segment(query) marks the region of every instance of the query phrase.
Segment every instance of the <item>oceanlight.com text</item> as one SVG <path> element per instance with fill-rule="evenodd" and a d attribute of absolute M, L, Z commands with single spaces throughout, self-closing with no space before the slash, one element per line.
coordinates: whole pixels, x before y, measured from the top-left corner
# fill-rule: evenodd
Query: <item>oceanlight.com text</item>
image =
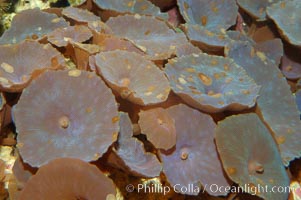
<path fill-rule="evenodd" d="M 246 184 L 242 186 L 220 186 L 216 184 L 205 184 L 203 188 L 195 184 L 190 184 L 186 185 L 176 184 L 173 186 L 167 186 L 160 184 L 139 184 L 135 186 L 129 183 L 126 187 L 127 192 L 133 192 L 135 191 L 139 193 L 160 193 L 164 195 L 172 191 L 177 192 L 175 193 L 195 194 L 208 192 L 212 194 L 216 194 L 235 193 L 245 192 L 250 194 L 255 195 L 259 193 L 288 193 L 292 192 L 294 188 L 290 188 L 289 186 L 280 186 L 262 185 Z"/>

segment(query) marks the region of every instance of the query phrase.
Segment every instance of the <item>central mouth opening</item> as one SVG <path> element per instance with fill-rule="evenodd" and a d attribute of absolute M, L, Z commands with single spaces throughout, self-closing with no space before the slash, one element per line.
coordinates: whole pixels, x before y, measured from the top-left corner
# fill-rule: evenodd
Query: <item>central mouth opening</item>
<path fill-rule="evenodd" d="M 70 123 L 70 121 L 68 117 L 67 116 L 63 116 L 59 118 L 58 122 L 60 127 L 64 129 L 67 129 L 69 127 Z"/>

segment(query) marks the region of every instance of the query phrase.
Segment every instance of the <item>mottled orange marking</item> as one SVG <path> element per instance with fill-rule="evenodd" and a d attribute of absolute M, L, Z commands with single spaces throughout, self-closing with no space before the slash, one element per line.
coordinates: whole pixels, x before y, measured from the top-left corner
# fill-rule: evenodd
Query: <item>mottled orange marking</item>
<path fill-rule="evenodd" d="M 127 5 L 128 7 L 132 7 L 134 4 L 134 2 L 132 1 L 128 2 Z"/>
<path fill-rule="evenodd" d="M 162 119 L 158 118 L 157 121 L 157 122 L 159 125 L 163 125 L 163 123 L 164 123 Z"/>
<path fill-rule="evenodd" d="M 212 60 L 211 61 L 211 65 L 215 66 L 218 65 L 218 61 L 214 59 Z"/>
<path fill-rule="evenodd" d="M 33 33 L 31 37 L 33 40 L 37 40 L 39 38 L 38 35 L 34 34 Z"/>
<path fill-rule="evenodd" d="M 288 72 L 292 71 L 293 67 L 290 65 L 287 66 L 283 69 L 286 69 L 284 70 Z"/>
<path fill-rule="evenodd" d="M 87 107 L 86 109 L 86 113 L 91 113 L 92 112 L 92 108 L 91 107 Z"/>
<path fill-rule="evenodd" d="M 59 63 L 57 57 L 53 57 L 52 59 L 51 57 L 51 65 L 54 67 L 59 65 Z"/>
<path fill-rule="evenodd" d="M 112 123 L 115 123 L 119 121 L 119 116 L 114 116 L 112 119 Z"/>
<path fill-rule="evenodd" d="M 147 5 L 143 5 L 139 8 L 143 11 L 145 10 L 149 7 Z"/>
<path fill-rule="evenodd" d="M 130 80 L 129 78 L 122 78 L 120 81 L 121 86 L 124 87 L 128 87 L 129 86 L 131 81 Z"/>
<path fill-rule="evenodd" d="M 237 173 L 237 169 L 234 167 L 228 167 L 226 170 L 229 175 L 235 175 Z"/>
<path fill-rule="evenodd" d="M 211 10 L 216 13 L 220 10 L 218 10 L 218 7 L 217 7 L 215 5 L 211 7 Z"/>
<path fill-rule="evenodd" d="M 81 70 L 75 69 L 73 70 L 68 71 L 68 76 L 75 77 L 79 77 L 81 74 Z"/>
<path fill-rule="evenodd" d="M 184 70 L 190 73 L 193 73 L 197 71 L 193 68 L 187 68 Z"/>
<path fill-rule="evenodd" d="M 280 4 L 280 8 L 284 9 L 286 7 L 286 3 L 285 2 L 281 2 Z"/>
<path fill-rule="evenodd" d="M 147 91 L 152 92 L 156 89 L 156 86 L 149 86 L 147 90 Z"/>
<path fill-rule="evenodd" d="M 7 63 L 3 62 L 1 65 L 1 67 L 5 72 L 9 73 L 13 73 L 14 71 L 14 67 L 11 65 Z"/>
<path fill-rule="evenodd" d="M 208 76 L 202 73 L 199 73 L 198 76 L 200 80 L 201 80 L 204 85 L 209 86 L 212 84 L 212 79 Z"/>
<path fill-rule="evenodd" d="M 214 73 L 214 78 L 218 80 L 219 79 L 221 78 L 220 74 L 218 73 Z"/>
<path fill-rule="evenodd" d="M 230 69 L 229 64 L 224 64 L 224 69 L 225 71 L 229 71 Z"/>
<path fill-rule="evenodd" d="M 285 143 L 286 139 L 284 136 L 279 136 L 276 138 L 277 144 L 280 144 L 278 145 Z"/>
<path fill-rule="evenodd" d="M 50 21 L 53 23 L 58 23 L 60 20 L 60 18 L 54 18 L 54 19 Z"/>
<path fill-rule="evenodd" d="M 191 93 L 193 94 L 197 94 L 198 95 L 203 94 L 199 91 L 194 89 L 191 89 Z"/>
<path fill-rule="evenodd" d="M 201 24 L 204 26 L 206 26 L 207 22 L 207 16 L 201 16 Z"/>
<path fill-rule="evenodd" d="M 24 143 L 18 142 L 17 145 L 18 148 L 20 148 L 24 147 Z"/>
<path fill-rule="evenodd" d="M 113 132 L 113 133 L 112 137 L 113 141 L 117 141 L 118 137 L 118 132 Z"/>
<path fill-rule="evenodd" d="M 184 2 L 184 9 L 187 10 L 189 9 L 189 7 L 188 3 Z"/>
<path fill-rule="evenodd" d="M 149 35 L 151 31 L 149 30 L 148 30 L 143 34 L 145 35 Z"/>
<path fill-rule="evenodd" d="M 223 105 L 224 105 L 224 101 L 219 101 L 218 104 Z"/>
<path fill-rule="evenodd" d="M 158 99 L 164 100 L 164 95 L 160 93 L 160 94 L 155 97 Z"/>
<path fill-rule="evenodd" d="M 253 58 L 255 55 L 255 49 L 252 47 L 250 51 L 250 56 Z"/>
<path fill-rule="evenodd" d="M 93 160 L 97 160 L 100 156 L 100 154 L 99 153 L 95 153 L 93 157 Z"/>
<path fill-rule="evenodd" d="M 205 31 L 206 35 L 210 37 L 213 37 L 214 35 L 214 33 L 210 31 L 206 30 Z"/>
<path fill-rule="evenodd" d="M 241 90 L 242 94 L 249 95 L 250 93 L 250 91 L 248 90 L 242 90 L 242 92 Z"/>

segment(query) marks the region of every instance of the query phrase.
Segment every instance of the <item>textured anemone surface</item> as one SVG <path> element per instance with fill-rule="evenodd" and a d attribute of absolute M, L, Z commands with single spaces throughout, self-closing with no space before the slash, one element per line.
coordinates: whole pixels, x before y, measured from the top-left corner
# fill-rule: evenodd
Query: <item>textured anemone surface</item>
<path fill-rule="evenodd" d="M 194 190 L 181 190 L 182 187 L 189 187 L 189 185 L 195 188 L 199 188 L 199 182 L 204 186 L 207 185 L 215 184 L 221 187 L 229 186 L 227 181 L 223 174 L 222 167 L 217 154 L 214 142 L 214 130 L 216 126 L 212 118 L 208 115 L 204 114 L 185 105 L 181 104 L 179 105 L 173 106 L 167 109 L 168 114 L 175 120 L 177 139 L 175 148 L 170 151 L 161 151 L 161 156 L 163 164 L 163 170 L 169 182 L 178 192 L 193 195 L 197 195 L 200 191 L 196 189 Z M 211 191 L 207 188 L 208 193 L 215 196 L 224 195 L 228 194 L 224 191 L 217 191 L 215 192 Z"/>
<path fill-rule="evenodd" d="M 272 191 L 272 187 L 285 187 L 289 186 L 289 179 L 282 162 L 277 146 L 268 130 L 256 114 L 243 114 L 229 117 L 219 123 L 216 129 L 215 136 L 218 151 L 223 164 L 223 166 L 229 177 L 243 188 L 247 185 L 251 189 L 252 187 L 252 192 L 245 190 L 245 192 L 249 192 L 265 199 L 282 200 L 288 198 L 288 191 L 284 192 L 266 192 L 260 191 L 260 187 L 267 187 L 267 191 Z"/>
<path fill-rule="evenodd" d="M 52 31 L 57 28 L 64 27 L 68 26 L 68 23 L 63 19 L 54 14 L 43 12 L 37 8 L 33 9 L 25 10 L 16 15 L 13 19 L 11 23 L 11 27 L 3 33 L 0 39 L 0 44 L 12 44 L 20 42 L 25 39 L 30 38 L 35 39 L 39 39 L 46 35 Z"/>
<path fill-rule="evenodd" d="M 62 14 L 67 17 L 74 20 L 75 21 L 81 23 L 85 23 L 97 21 L 100 21 L 100 17 L 99 17 L 95 15 L 91 12 L 87 10 L 74 7 L 68 7 L 64 9 L 63 8 Z"/>
<path fill-rule="evenodd" d="M 91 38 L 92 37 L 92 33 L 88 27 L 80 25 L 75 25 L 77 26 L 70 26 L 62 28 L 59 28 L 48 34 L 48 41 L 58 47 L 64 47 L 68 45 L 70 41 L 71 42 L 84 42 Z"/>
<path fill-rule="evenodd" d="M 33 81 L 27 89 L 23 91 L 22 96 L 14 109 L 14 120 L 17 127 L 18 135 L 18 147 L 23 160 L 33 166 L 40 166 L 55 158 L 62 157 L 71 157 L 89 161 L 98 159 L 116 139 L 116 135 L 119 130 L 119 125 L 113 120 L 118 116 L 117 107 L 114 97 L 111 91 L 104 83 L 101 79 L 92 73 L 76 70 L 69 71 L 50 71 L 46 72 Z M 34 108 L 35 112 L 31 112 Z"/>
<path fill-rule="evenodd" d="M 161 13 L 160 9 L 153 4 L 149 1 L 145 0 L 137 0 L 139 1 L 133 0 L 93 0 L 97 6 L 104 10 L 109 10 L 114 11 L 118 13 L 131 13 L 136 14 L 134 13 L 145 15 L 152 15 L 163 19 L 167 19 L 167 14 L 163 13 Z"/>
<path fill-rule="evenodd" d="M 249 75 L 254 79 L 256 83 L 262 86 L 257 100 L 257 104 L 264 121 L 269 127 L 274 134 L 274 136 L 279 146 L 281 156 L 286 167 L 290 161 L 301 156 L 299 140 L 301 132 L 301 123 L 299 119 L 299 113 L 294 98 L 286 81 L 281 72 L 269 58 L 262 52 L 257 50 L 250 44 L 246 42 L 233 42 L 227 49 L 226 54 L 245 69 Z"/>
<path fill-rule="evenodd" d="M 115 187 L 112 181 L 100 171 L 97 167 L 78 159 L 68 158 L 58 158 L 39 168 L 38 172 L 30 179 L 18 198 L 25 200 L 35 200 L 74 199 L 85 199 L 90 200 L 111 199 L 107 197 L 115 197 L 116 193 Z"/>
<path fill-rule="evenodd" d="M 36 77 L 40 71 L 47 69 L 55 69 L 62 68 L 64 64 L 64 57 L 55 49 L 49 44 L 43 45 L 35 41 L 25 41 L 18 44 L 0 45 L 0 84 L 2 89 L 6 91 L 20 91 L 28 85 L 32 79 Z"/>
<path fill-rule="evenodd" d="M 196 24 L 200 26 L 204 27 L 208 30 L 218 30 L 222 29 L 226 30 L 231 26 L 235 24 L 238 12 L 238 8 L 235 0 L 226 0 L 228 1 L 222 0 L 178 0 L 178 4 L 181 13 L 185 20 L 189 24 Z"/>
<path fill-rule="evenodd" d="M 187 39 L 183 33 L 176 33 L 173 29 L 169 28 L 166 22 L 159 20 L 152 16 L 144 16 L 136 15 L 134 16 L 128 15 L 111 18 L 107 21 L 107 25 L 112 29 L 113 33 L 117 36 L 125 38 L 131 41 L 139 48 L 147 54 L 151 59 L 156 60 L 166 59 L 175 54 L 177 46 L 187 43 Z"/>
<path fill-rule="evenodd" d="M 156 108 L 148 110 L 139 112 L 139 122 L 138 122 L 141 129 L 141 132 L 147 136 L 147 140 L 149 140 L 156 148 L 168 150 L 176 144 L 176 132 L 175 127 L 174 120 L 168 113 L 165 109 L 161 108 Z"/>
<path fill-rule="evenodd" d="M 205 54 L 194 54 L 192 55 L 184 56 L 170 60 L 166 66 L 165 71 L 171 83 L 172 90 L 182 98 L 187 103 L 192 106 L 208 112 L 218 112 L 226 109 L 231 110 L 240 110 L 254 106 L 259 92 L 260 87 L 249 77 L 243 68 L 234 63 L 232 59 L 216 56 L 212 56 Z"/>
<path fill-rule="evenodd" d="M 301 21 L 301 18 L 299 14 L 301 11 L 301 1 L 297 0 L 293 0 L 289 1 L 282 1 L 273 5 L 267 9 L 267 13 L 270 18 L 274 21 L 279 29 L 280 32 L 288 42 L 294 45 L 301 46 L 301 33 L 300 35 L 301 29 L 300 25 Z"/>
<path fill-rule="evenodd" d="M 257 19 L 261 20 L 265 20 L 266 18 L 266 13 L 267 7 L 273 4 L 274 3 L 281 1 L 281 0 L 244 0 L 237 0 L 238 5 L 252 16 Z"/>
<path fill-rule="evenodd" d="M 120 132 L 118 136 L 118 147 L 114 150 L 119 158 L 120 158 L 129 169 L 132 173 L 132 174 L 145 177 L 158 177 L 162 169 L 162 165 L 157 158 L 155 154 L 149 152 L 145 152 L 143 143 L 136 138 L 133 137 L 133 127 L 130 119 L 128 115 L 124 113 L 120 113 Z"/>
<path fill-rule="evenodd" d="M 158 103 L 163 102 L 167 99 L 170 89 L 169 83 L 163 72 L 153 63 L 140 55 L 136 53 L 118 50 L 113 51 L 101 52 L 95 56 L 96 62 L 97 70 L 110 86 L 120 94 L 122 98 L 128 99 L 130 101 L 137 104 L 143 105 L 154 104 Z"/>

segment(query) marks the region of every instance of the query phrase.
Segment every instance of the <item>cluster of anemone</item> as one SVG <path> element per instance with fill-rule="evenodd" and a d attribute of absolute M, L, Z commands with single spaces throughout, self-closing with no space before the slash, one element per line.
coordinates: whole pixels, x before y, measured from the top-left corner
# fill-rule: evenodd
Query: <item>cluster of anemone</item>
<path fill-rule="evenodd" d="M 21 11 L 13 19 L 11 25 L 0 38 L 1 144 L 13 145 L 18 156 L 12 169 L 14 177 L 7 186 L 11 199 L 29 200 L 36 199 L 77 199 L 94 200 L 170 198 L 175 199 L 189 198 L 194 199 L 251 199 L 284 200 L 297 194 L 288 191 L 262 192 L 260 188 L 286 187 L 301 180 L 300 158 L 301 125 L 300 121 L 301 99 L 300 21 L 301 4 L 299 0 L 250 1 L 246 0 L 170 0 L 166 1 L 150 0 L 128 1 L 118 0 L 82 0 L 77 6 L 42 10 L 38 8 Z M 156 179 L 157 187 L 173 187 L 167 196 L 150 192 L 139 193 L 138 184 L 147 184 Z M 8 127 L 15 131 L 15 141 L 8 140 L 4 130 Z M 121 180 L 117 174 L 121 172 L 127 176 Z M 1 164 L 0 178 L 4 176 L 4 168 Z M 126 190 L 126 184 L 132 184 L 133 190 Z M 214 189 L 219 188 L 232 188 L 232 190 Z"/>

